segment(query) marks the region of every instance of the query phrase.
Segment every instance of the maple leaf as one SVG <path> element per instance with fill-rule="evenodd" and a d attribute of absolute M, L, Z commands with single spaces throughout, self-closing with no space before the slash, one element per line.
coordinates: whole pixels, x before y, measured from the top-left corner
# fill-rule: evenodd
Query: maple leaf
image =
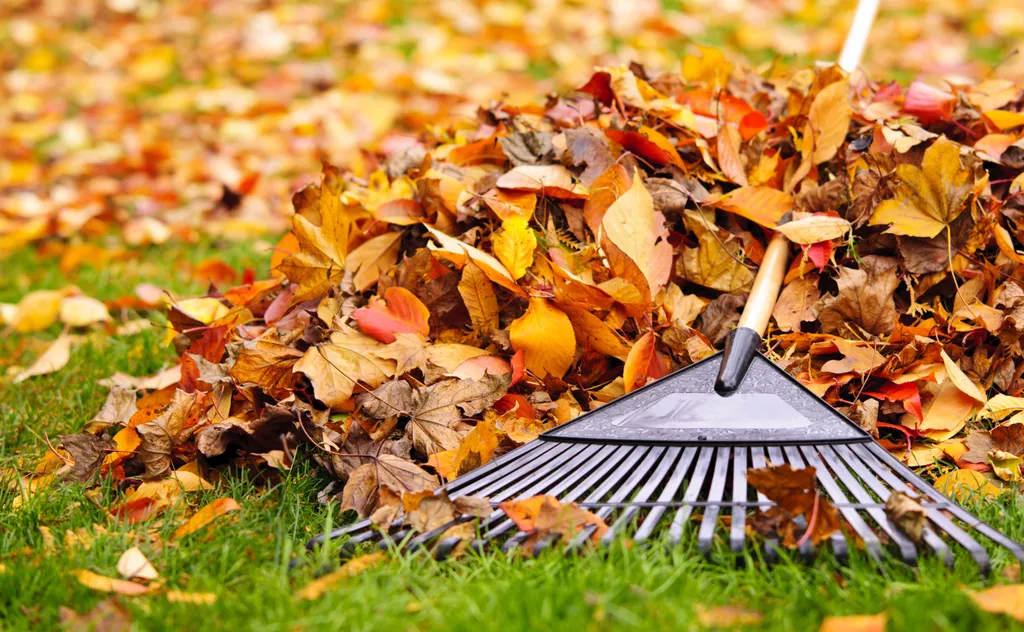
<path fill-rule="evenodd" d="M 896 323 L 897 314 L 893 296 L 899 281 L 896 275 L 896 263 L 892 260 L 875 256 L 863 257 L 863 265 L 861 269 L 840 268 L 837 281 L 838 291 L 837 296 L 825 298 L 819 317 L 823 331 L 843 335 L 849 335 L 848 323 L 854 323 L 870 334 L 882 334 L 890 332 Z"/>
<path fill-rule="evenodd" d="M 275 330 L 269 330 L 267 334 L 256 340 L 244 344 L 234 363 L 228 371 L 228 375 L 238 383 L 255 384 L 269 394 L 285 392 L 294 385 L 296 377 L 293 372 L 294 366 L 303 357 L 302 353 L 281 339 Z"/>
<path fill-rule="evenodd" d="M 869 225 L 889 225 L 888 233 L 915 237 L 932 238 L 948 227 L 966 208 L 974 183 L 972 172 L 961 165 L 959 145 L 940 137 L 925 152 L 921 167 L 907 164 L 899 165 L 896 170 L 895 199 L 886 200 L 879 204 L 869 220 Z"/>
<path fill-rule="evenodd" d="M 306 374 L 313 386 L 317 399 L 331 407 L 341 407 L 350 399 L 357 385 L 364 385 L 371 388 L 378 386 L 394 375 L 395 362 L 379 354 L 385 347 L 379 341 L 345 326 L 341 330 L 333 332 L 327 342 L 309 348 L 292 368 L 293 372 Z"/>
<path fill-rule="evenodd" d="M 198 399 L 198 393 L 187 393 L 177 388 L 173 398 L 163 413 L 151 421 L 138 425 L 136 429 L 140 439 L 138 454 L 145 467 L 145 477 L 149 479 L 163 478 L 172 472 L 172 450 L 177 444 L 181 433 L 189 416 L 198 413 L 195 409 Z"/>
<path fill-rule="evenodd" d="M 684 247 L 676 266 L 677 272 L 685 279 L 706 287 L 732 293 L 738 292 L 749 288 L 754 281 L 754 272 L 741 262 L 742 250 L 734 241 L 726 242 L 710 229 L 700 235 L 697 248 Z"/>
<path fill-rule="evenodd" d="M 390 454 L 386 454 L 376 458 L 352 471 L 343 491 L 341 511 L 354 510 L 362 517 L 369 515 L 376 508 L 382 489 L 386 488 L 397 494 L 425 491 L 432 491 L 438 484 L 437 479 L 412 462 Z"/>

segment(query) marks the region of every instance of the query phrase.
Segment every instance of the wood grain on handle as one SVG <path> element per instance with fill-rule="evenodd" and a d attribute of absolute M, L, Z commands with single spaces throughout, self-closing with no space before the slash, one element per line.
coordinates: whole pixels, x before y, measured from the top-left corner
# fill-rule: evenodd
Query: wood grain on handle
<path fill-rule="evenodd" d="M 780 233 L 776 233 L 767 248 L 738 324 L 738 327 L 746 327 L 756 331 L 761 337 L 765 332 L 772 312 L 778 297 L 787 268 L 789 249 L 789 241 Z"/>

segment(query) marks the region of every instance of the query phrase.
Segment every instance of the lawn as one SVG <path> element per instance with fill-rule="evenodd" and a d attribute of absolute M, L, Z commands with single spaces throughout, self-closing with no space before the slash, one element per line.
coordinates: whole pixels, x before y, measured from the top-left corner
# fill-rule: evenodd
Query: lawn
<path fill-rule="evenodd" d="M 138 629 L 194 629 L 200 624 L 210 630 L 394 629 L 564 628 L 703 629 L 695 614 L 702 608 L 734 604 L 764 613 L 763 629 L 815 629 L 826 615 L 890 613 L 890 630 L 948 629 L 997 630 L 1024 628 L 1005 617 L 979 612 L 965 592 L 991 584 L 962 557 L 951 572 L 929 558 L 916 570 L 891 561 L 880 568 L 858 554 L 847 568 L 823 557 L 809 570 L 797 560 L 769 567 L 755 559 L 736 560 L 721 552 L 707 563 L 689 539 L 677 548 L 612 546 L 609 550 L 569 560 L 553 552 L 533 560 L 497 554 L 439 563 L 427 556 L 391 555 L 385 562 L 347 580 L 318 600 L 300 600 L 294 594 L 319 572 L 338 566 L 336 551 L 323 550 L 312 556 L 303 553 L 305 541 L 352 518 L 317 502 L 317 493 L 329 483 L 311 468 L 308 459 L 298 458 L 296 467 L 277 479 L 255 481 L 238 472 L 227 472 L 216 489 L 186 499 L 193 509 L 219 497 L 234 497 L 243 507 L 235 519 L 175 542 L 170 537 L 189 511 L 182 505 L 146 523 L 128 527 L 107 513 L 121 492 L 107 484 L 92 498 L 78 485 L 59 486 L 33 497 L 26 506 L 15 509 L 13 479 L 0 483 L 0 624 L 4 630 L 57 628 L 61 606 L 85 613 L 107 596 L 79 585 L 69 571 L 80 568 L 115 577 L 117 560 L 125 549 L 137 543 L 157 568 L 165 589 L 217 594 L 214 605 L 171 604 L 163 593 L 122 598 Z M 126 338 L 95 333 L 74 348 L 70 363 L 63 371 L 18 385 L 0 384 L 0 448 L 4 465 L 31 464 L 46 450 L 46 438 L 79 430 L 101 405 L 107 390 L 96 383 L 117 371 L 148 376 L 175 361 L 159 327 Z M 32 290 L 76 284 L 86 293 L 106 300 L 129 294 L 137 283 L 152 282 L 182 294 L 204 290 L 188 273 L 195 264 L 213 255 L 239 268 L 265 269 L 269 255 L 267 244 L 203 242 L 148 251 L 142 266 L 133 258 L 98 269 L 86 266 L 66 276 L 58 268 L 57 259 L 25 251 L 11 259 L 0 282 L 0 301 L 12 301 Z M 970 509 L 1012 537 L 1024 540 L 1024 503 L 1008 494 L 998 502 L 979 502 Z M 54 330 L 0 340 L 4 362 L 26 364 L 59 332 Z M 1005 551 L 995 551 L 996 574 L 1011 572 Z M 48 543 L 39 527 L 47 527 L 53 539 Z M 296 558 L 304 562 L 293 571 L 288 568 Z"/>

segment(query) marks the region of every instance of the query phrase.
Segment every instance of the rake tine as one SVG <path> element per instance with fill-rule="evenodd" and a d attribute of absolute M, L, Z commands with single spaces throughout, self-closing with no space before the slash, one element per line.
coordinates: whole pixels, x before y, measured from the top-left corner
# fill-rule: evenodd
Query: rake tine
<path fill-rule="evenodd" d="M 658 502 L 668 502 L 673 500 L 678 492 L 688 472 L 697 450 L 693 447 L 688 447 L 683 450 L 681 457 L 672 469 L 672 474 L 658 498 Z M 644 542 L 650 537 L 667 508 L 663 506 L 655 506 L 651 510 L 634 535 L 634 541 L 640 543 Z"/>
<path fill-rule="evenodd" d="M 669 535 L 670 541 L 674 544 L 678 544 L 681 539 L 688 519 L 692 512 L 693 507 L 692 503 L 698 499 L 703 487 L 704 480 L 708 471 L 714 450 L 715 449 L 702 446 L 690 480 L 683 498 L 684 503 L 677 511 L 670 526 Z"/>
<path fill-rule="evenodd" d="M 896 488 L 910 484 L 914 485 L 928 498 L 938 503 L 939 507 L 922 503 L 930 520 L 967 550 L 983 574 L 987 575 L 991 570 L 991 563 L 989 554 L 979 542 L 945 515 L 941 509 L 952 510 L 954 505 L 943 496 L 916 476 L 920 484 L 908 477 L 909 470 L 902 468 L 896 470 L 879 460 L 874 450 L 860 450 L 858 445 L 856 453 L 883 478 Z M 907 480 L 902 480 L 895 475 L 893 471 L 897 471 Z"/>
<path fill-rule="evenodd" d="M 711 481 L 707 500 L 711 502 L 718 502 L 722 500 L 727 477 L 728 476 L 731 448 L 720 446 L 717 450 L 715 466 Z M 705 507 L 698 533 L 698 547 L 705 557 L 710 560 L 712 543 L 720 509 L 719 505 L 710 505 Z"/>
<path fill-rule="evenodd" d="M 794 468 L 801 469 L 807 467 L 798 448 L 791 446 L 784 446 L 783 450 Z M 816 556 L 816 552 L 814 544 L 809 537 L 800 544 L 799 551 L 806 563 L 811 563 Z M 806 524 L 804 528 L 810 528 L 811 524 Z"/>
<path fill-rule="evenodd" d="M 779 558 L 779 543 L 777 538 L 765 538 L 764 547 L 765 558 L 769 564 L 774 564 L 778 562 Z M 751 450 L 752 463 L 754 468 L 762 468 L 766 467 L 768 463 L 765 452 L 764 447 L 752 447 Z M 771 506 L 766 496 L 758 490 L 756 494 L 759 503 L 764 503 L 757 508 L 761 510 Z"/>
<path fill-rule="evenodd" d="M 938 507 L 926 503 L 922 503 L 929 518 L 938 528 L 946 533 L 968 551 L 975 563 L 984 574 L 988 574 L 991 569 L 990 558 L 985 548 L 969 534 L 951 520 Z M 895 489 L 907 489 L 912 493 L 916 492 L 912 487 L 908 487 L 908 482 L 901 479 L 895 475 L 893 471 L 880 462 L 870 450 L 861 450 L 859 446 L 855 446 L 854 451 L 875 472 Z"/>
<path fill-rule="evenodd" d="M 469 486 L 459 489 L 458 496 L 490 496 L 494 495 L 507 486 L 531 475 L 535 477 L 544 476 L 546 472 L 545 467 L 550 468 L 552 464 L 557 464 L 558 459 L 577 446 L 572 444 L 554 444 L 553 448 L 538 454 L 529 460 L 516 466 L 509 471 L 497 471 Z"/>
<path fill-rule="evenodd" d="M 733 485 L 732 498 L 735 503 L 745 502 L 748 497 L 748 491 L 746 478 L 747 464 L 747 449 L 743 447 L 738 447 L 733 450 L 733 464 L 732 481 Z M 745 541 L 745 531 L 746 507 L 739 504 L 734 504 L 731 509 L 730 542 L 730 548 L 732 552 L 738 554 L 742 552 Z"/>
<path fill-rule="evenodd" d="M 961 507 L 947 498 L 941 493 L 907 468 L 903 467 L 894 457 L 877 444 L 870 444 L 871 451 L 892 468 L 900 472 L 903 477 L 920 488 L 931 498 L 937 502 L 950 505 L 945 508 L 952 513 L 955 517 L 999 545 L 1009 550 L 1014 557 L 1024 566 L 1024 548 L 1021 544 L 1006 536 L 982 521 L 978 519 Z"/>
<path fill-rule="evenodd" d="M 501 456 L 486 464 L 448 483 L 444 488 L 448 491 L 450 496 L 474 482 L 499 470 L 504 472 L 507 466 L 515 467 L 515 463 L 532 456 L 536 456 L 540 453 L 555 448 L 554 444 L 547 442 L 535 441 L 526 444 Z"/>
<path fill-rule="evenodd" d="M 585 476 L 585 480 L 578 485 L 561 501 L 566 502 L 575 498 L 590 488 L 608 472 L 618 464 L 631 450 L 631 446 L 604 446 L 601 451 L 604 455 L 604 459 L 595 457 L 592 461 L 586 463 L 557 485 L 554 489 L 550 490 L 551 495 L 557 495 L 566 488 Z M 481 550 L 486 542 L 490 542 L 509 530 L 514 526 L 514 522 L 509 519 L 504 519 L 496 526 L 488 528 L 482 543 L 480 539 L 473 543 L 474 548 Z M 494 512 L 480 528 L 484 528 L 495 521 L 500 520 L 501 512 Z M 521 494 L 521 497 L 528 497 L 533 491 Z M 520 540 L 525 539 L 525 534 L 520 534 L 524 536 Z M 590 469 L 595 465 L 597 469 Z M 609 455 L 608 450 L 613 450 Z"/>
<path fill-rule="evenodd" d="M 863 541 L 869 554 L 876 562 L 881 563 L 883 555 L 883 550 L 879 539 L 856 510 L 850 507 L 839 507 L 839 510 L 849 524 Z M 815 452 L 811 451 L 807 456 L 812 465 L 816 468 L 818 480 L 835 503 L 847 503 L 848 499 Z"/>
<path fill-rule="evenodd" d="M 834 450 L 842 461 L 849 465 L 860 479 L 865 482 L 872 491 L 884 502 L 890 497 L 891 491 L 868 470 L 858 457 L 846 446 L 835 446 Z M 947 567 L 952 568 L 954 561 L 953 555 L 944 541 L 926 524 L 923 534 L 924 541 L 933 551 L 937 555 L 941 557 Z"/>
<path fill-rule="evenodd" d="M 650 449 L 623 484 L 616 488 L 606 502 L 619 504 L 634 492 L 639 484 L 660 459 L 666 449 L 662 446 L 656 446 Z M 614 509 L 613 505 L 597 508 L 593 513 L 603 519 L 610 515 Z M 593 502 L 600 502 L 600 498 L 596 498 Z"/>
<path fill-rule="evenodd" d="M 662 482 L 670 470 L 680 451 L 679 447 L 670 447 L 663 453 L 656 469 L 641 489 L 633 498 L 633 502 L 646 502 Z M 608 545 L 622 528 L 626 527 L 632 519 L 639 511 L 639 507 L 634 505 L 625 509 L 622 514 L 610 527 L 601 540 L 601 545 Z"/>
<path fill-rule="evenodd" d="M 613 472 L 586 498 L 584 502 L 599 502 L 613 489 L 619 488 L 614 497 L 624 496 L 630 492 L 632 488 L 627 485 L 620 485 L 620 481 L 632 473 L 627 480 L 634 481 L 639 481 L 643 475 L 654 463 L 649 460 L 645 460 L 646 467 L 638 470 L 638 462 L 649 450 L 649 446 L 634 446 L 618 468 Z M 589 539 L 597 525 L 592 525 L 582 529 L 570 543 L 567 548 L 567 553 L 573 552 L 580 547 L 585 539 Z M 611 510 L 606 507 L 598 511 Z"/>
<path fill-rule="evenodd" d="M 866 509 L 868 513 L 885 533 L 890 537 L 897 546 L 903 559 L 907 564 L 916 565 L 918 558 L 917 546 L 890 522 L 883 509 L 877 507 Z M 818 446 L 818 451 L 838 477 L 846 486 L 858 501 L 864 503 L 873 503 L 876 501 L 860 483 L 829 446 Z"/>

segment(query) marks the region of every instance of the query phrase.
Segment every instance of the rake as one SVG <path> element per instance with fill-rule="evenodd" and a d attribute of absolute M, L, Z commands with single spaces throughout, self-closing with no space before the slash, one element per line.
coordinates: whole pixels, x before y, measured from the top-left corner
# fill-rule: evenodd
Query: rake
<path fill-rule="evenodd" d="M 977 534 L 1006 549 L 1024 565 L 1024 547 L 948 499 L 873 441 L 871 437 L 758 351 L 787 268 L 789 242 L 778 232 L 770 241 L 737 327 L 723 351 L 540 435 L 537 439 L 441 487 L 450 497 L 483 496 L 497 503 L 545 494 L 590 510 L 609 525 L 599 542 L 608 544 L 621 535 L 641 544 L 657 537 L 678 544 L 695 527 L 698 548 L 709 559 L 717 537 L 726 537 L 730 551 L 741 554 L 747 544 L 746 528 L 754 512 L 774 504 L 747 483 L 747 469 L 787 463 L 795 469 L 814 467 L 820 495 L 835 505 L 846 527 L 826 540 L 837 560 L 847 562 L 851 550 L 862 548 L 877 562 L 890 552 L 905 563 L 915 565 L 921 553 L 932 553 L 952 567 L 955 547 L 962 547 L 983 573 L 991 569 L 989 552 L 976 538 Z M 465 517 L 420 534 L 399 518 L 383 529 L 365 520 L 312 539 L 307 545 L 310 550 L 330 539 L 346 537 L 343 552 L 371 542 L 413 550 L 429 547 L 439 559 L 447 556 L 461 543 L 461 537 L 443 535 Z M 471 547 L 480 552 L 495 547 L 507 552 L 523 545 L 530 537 L 498 508 L 481 521 Z M 914 541 L 886 516 L 885 503 L 897 489 L 919 502 L 928 520 L 920 540 Z M 856 68 L 877 7 L 877 0 L 861 0 L 839 63 L 847 71 Z M 589 524 L 565 544 L 570 553 L 589 543 L 597 527 Z M 812 561 L 823 547 L 801 537 L 798 550 L 804 561 Z M 768 562 L 778 559 L 779 543 L 767 538 L 763 551 Z M 534 555 L 555 543 L 559 536 L 553 533 L 532 544 Z"/>

